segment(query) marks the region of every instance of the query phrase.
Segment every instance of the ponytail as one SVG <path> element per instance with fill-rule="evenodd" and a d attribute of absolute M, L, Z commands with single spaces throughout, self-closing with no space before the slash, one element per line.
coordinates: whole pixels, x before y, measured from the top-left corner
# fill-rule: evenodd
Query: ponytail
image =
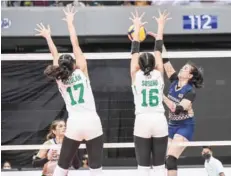
<path fill-rule="evenodd" d="M 66 81 L 69 77 L 70 76 L 71 76 L 73 70 L 67 69 L 69 68 L 65 65 L 58 66 L 50 65 L 44 70 L 44 73 L 47 77 L 51 79 L 55 79 L 59 80 L 60 78 L 63 82 Z"/>
<path fill-rule="evenodd" d="M 55 138 L 55 134 L 51 131 L 47 134 L 46 139 L 49 140 Z"/>
<path fill-rule="evenodd" d="M 151 67 L 146 67 L 144 70 L 144 74 L 145 76 L 149 76 L 151 71 L 154 69 Z"/>
<path fill-rule="evenodd" d="M 69 77 L 70 76 L 71 76 L 73 70 L 68 69 L 68 67 L 64 65 L 61 65 L 60 67 L 60 71 L 58 75 L 57 74 L 58 78 L 56 79 L 61 79 L 63 82 L 67 80 Z"/>
<path fill-rule="evenodd" d="M 202 88 L 204 84 L 203 83 L 204 79 L 203 78 L 203 72 L 202 68 L 198 68 L 195 64 L 190 63 L 190 64 L 193 68 L 193 71 L 192 69 L 191 74 L 194 76 L 188 81 L 196 87 L 194 88 Z"/>

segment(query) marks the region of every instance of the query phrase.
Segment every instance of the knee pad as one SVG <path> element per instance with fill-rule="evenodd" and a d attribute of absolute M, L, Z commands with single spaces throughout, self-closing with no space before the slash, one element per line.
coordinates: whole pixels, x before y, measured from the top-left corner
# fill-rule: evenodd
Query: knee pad
<path fill-rule="evenodd" d="M 171 155 L 168 155 L 166 158 L 165 163 L 167 170 L 177 170 L 177 158 Z"/>
<path fill-rule="evenodd" d="M 97 161 L 92 161 L 94 162 L 89 162 L 89 167 L 92 169 L 100 169 L 102 166 L 101 162 Z"/>

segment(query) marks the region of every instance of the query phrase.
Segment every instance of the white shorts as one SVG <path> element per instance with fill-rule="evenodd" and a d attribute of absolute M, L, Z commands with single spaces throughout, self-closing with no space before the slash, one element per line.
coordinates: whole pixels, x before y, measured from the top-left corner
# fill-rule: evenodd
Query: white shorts
<path fill-rule="evenodd" d="M 73 115 L 67 119 L 67 124 L 65 136 L 71 139 L 78 141 L 86 140 L 90 140 L 100 136 L 103 134 L 102 128 L 101 121 L 97 113 L 95 112 L 89 112 L 85 113 L 76 113 L 74 117 Z"/>
<path fill-rule="evenodd" d="M 134 128 L 134 135 L 139 137 L 146 138 L 157 137 L 155 138 L 164 137 L 168 135 L 168 126 L 166 118 L 164 114 L 165 113 L 154 113 L 156 114 L 151 113 L 149 114 L 140 114 L 136 116 Z"/>

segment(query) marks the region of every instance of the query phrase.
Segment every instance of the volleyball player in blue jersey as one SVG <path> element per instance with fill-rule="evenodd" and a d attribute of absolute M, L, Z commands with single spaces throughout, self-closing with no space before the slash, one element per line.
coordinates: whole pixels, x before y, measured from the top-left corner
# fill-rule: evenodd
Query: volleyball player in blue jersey
<path fill-rule="evenodd" d="M 201 69 L 192 63 L 188 63 L 183 66 L 180 70 L 178 74 L 174 69 L 169 60 L 170 59 L 163 59 L 164 64 L 164 68 L 167 75 L 171 82 L 167 97 L 164 95 L 164 101 L 169 109 L 169 140 L 170 144 L 169 144 L 167 153 L 166 162 L 166 167 L 168 171 L 168 176 L 177 176 L 177 161 L 182 152 L 183 152 L 186 147 L 173 145 L 176 143 L 179 142 L 184 142 L 191 141 L 194 133 L 195 121 L 194 112 L 192 106 L 196 96 L 195 88 L 201 88 L 203 84 L 203 77 Z"/>

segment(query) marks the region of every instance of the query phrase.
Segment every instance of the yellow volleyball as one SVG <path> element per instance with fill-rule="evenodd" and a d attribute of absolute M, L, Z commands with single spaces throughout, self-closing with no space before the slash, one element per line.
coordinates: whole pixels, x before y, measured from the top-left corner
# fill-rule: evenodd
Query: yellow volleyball
<path fill-rule="evenodd" d="M 146 34 L 147 36 L 145 28 L 143 26 L 140 28 L 139 35 L 139 41 L 141 42 L 145 40 L 146 38 Z M 128 32 L 128 38 L 132 41 L 133 40 L 134 32 L 134 25 L 133 25 L 129 27 Z"/>

